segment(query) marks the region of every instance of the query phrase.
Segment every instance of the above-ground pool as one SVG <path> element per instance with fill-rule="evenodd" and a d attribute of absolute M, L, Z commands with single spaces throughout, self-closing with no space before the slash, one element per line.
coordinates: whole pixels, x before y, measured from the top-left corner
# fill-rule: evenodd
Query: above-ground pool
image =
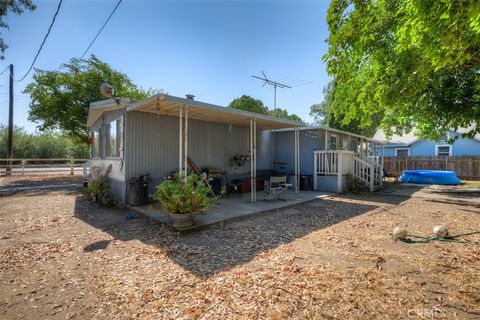
<path fill-rule="evenodd" d="M 461 183 L 454 171 L 447 171 L 425 170 L 404 170 L 402 175 L 399 178 L 400 182 L 405 183 L 429 184 L 452 185 L 457 185 Z"/>

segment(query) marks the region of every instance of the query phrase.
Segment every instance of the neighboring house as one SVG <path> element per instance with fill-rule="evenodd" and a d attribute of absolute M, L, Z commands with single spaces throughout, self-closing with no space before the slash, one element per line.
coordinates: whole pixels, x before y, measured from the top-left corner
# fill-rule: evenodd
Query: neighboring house
<path fill-rule="evenodd" d="M 346 176 L 358 168 L 359 179 L 365 179 L 371 167 L 376 167 L 364 156 L 360 156 L 359 151 L 367 155 L 367 147 L 372 141 L 368 138 L 329 128 L 299 128 L 299 123 L 266 115 L 218 106 L 193 100 L 191 96 L 183 98 L 159 94 L 141 101 L 132 101 L 128 99 L 106 100 L 92 103 L 89 108 L 87 124 L 92 133 L 92 156 L 89 166 L 99 166 L 103 172 L 111 164 L 110 185 L 112 193 L 117 200 L 128 202 L 128 180 L 149 173 L 152 179 L 150 193 L 167 175 L 193 167 L 187 163 L 190 157 L 199 168 L 206 168 L 221 174 L 230 186 L 238 186 L 245 192 L 261 188 L 264 180 L 276 175 L 290 176 L 295 191 L 299 192 L 300 174 L 316 176 L 318 190 L 331 191 L 343 191 L 346 185 Z M 256 202 L 256 193 L 251 191 L 251 201 Z M 362 165 L 355 165 L 356 161 L 362 161 Z M 382 172 L 376 169 L 375 174 Z"/>
<path fill-rule="evenodd" d="M 402 136 L 394 135 L 387 140 L 387 139 L 383 130 L 379 128 L 372 139 L 379 141 L 385 141 L 383 156 L 396 156 L 400 157 L 415 156 L 480 156 L 480 134 L 477 134 L 473 139 L 460 137 L 452 144 L 448 144 L 448 140 L 453 137 L 458 136 L 465 132 L 466 130 L 459 129 L 457 132 L 453 131 L 449 131 L 440 141 L 435 141 L 424 139 L 420 139 L 412 133 L 406 134 Z M 378 150 L 377 155 L 381 155 L 381 151 Z"/>

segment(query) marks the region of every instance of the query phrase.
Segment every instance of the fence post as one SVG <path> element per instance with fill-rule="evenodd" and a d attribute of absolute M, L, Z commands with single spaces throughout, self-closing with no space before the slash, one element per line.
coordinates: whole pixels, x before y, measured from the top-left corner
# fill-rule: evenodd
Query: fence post
<path fill-rule="evenodd" d="M 25 167 L 26 161 L 24 158 L 21 162 L 22 168 L 22 176 L 24 176 L 25 171 Z"/>
<path fill-rule="evenodd" d="M 72 156 L 70 156 L 70 175 L 74 175 L 74 157 Z"/>
<path fill-rule="evenodd" d="M 314 170 L 313 175 L 314 182 L 313 180 L 314 188 L 312 189 L 317 190 L 317 180 L 318 162 L 318 152 L 317 154 L 314 150 Z"/>

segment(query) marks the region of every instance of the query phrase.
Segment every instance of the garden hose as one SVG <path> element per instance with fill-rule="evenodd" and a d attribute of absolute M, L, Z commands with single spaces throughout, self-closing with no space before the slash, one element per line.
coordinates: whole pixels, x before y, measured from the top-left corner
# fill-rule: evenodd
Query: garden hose
<path fill-rule="evenodd" d="M 480 234 L 480 231 L 474 231 L 476 232 L 462 233 L 454 235 L 449 235 L 445 237 L 426 237 L 413 234 L 409 234 L 406 236 L 408 236 L 419 239 L 420 240 L 415 240 L 407 238 L 402 238 L 396 237 L 390 234 L 390 238 L 406 243 L 426 243 L 435 241 L 450 242 L 462 243 L 475 244 L 480 244 L 480 241 L 472 241 L 460 240 L 458 239 L 469 235 L 478 234 Z"/>

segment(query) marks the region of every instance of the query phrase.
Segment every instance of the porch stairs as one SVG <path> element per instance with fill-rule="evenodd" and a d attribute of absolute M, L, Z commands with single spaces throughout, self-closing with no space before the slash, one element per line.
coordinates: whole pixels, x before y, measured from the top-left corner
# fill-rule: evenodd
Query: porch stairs
<path fill-rule="evenodd" d="M 356 154 L 353 158 L 353 176 L 360 180 L 360 182 L 367 186 L 370 191 L 373 192 L 382 189 L 382 183 L 383 169 L 381 164 L 376 161 L 361 154 Z"/>
<path fill-rule="evenodd" d="M 370 158 L 362 154 L 356 153 L 352 151 L 340 150 L 316 150 L 314 153 L 314 189 L 317 190 L 317 181 L 320 176 L 337 176 L 337 192 L 340 193 L 344 191 L 345 180 L 345 176 L 350 174 L 359 180 L 359 184 L 365 186 L 371 193 L 382 188 L 382 184 L 383 168 L 381 163 L 374 158 Z"/>

